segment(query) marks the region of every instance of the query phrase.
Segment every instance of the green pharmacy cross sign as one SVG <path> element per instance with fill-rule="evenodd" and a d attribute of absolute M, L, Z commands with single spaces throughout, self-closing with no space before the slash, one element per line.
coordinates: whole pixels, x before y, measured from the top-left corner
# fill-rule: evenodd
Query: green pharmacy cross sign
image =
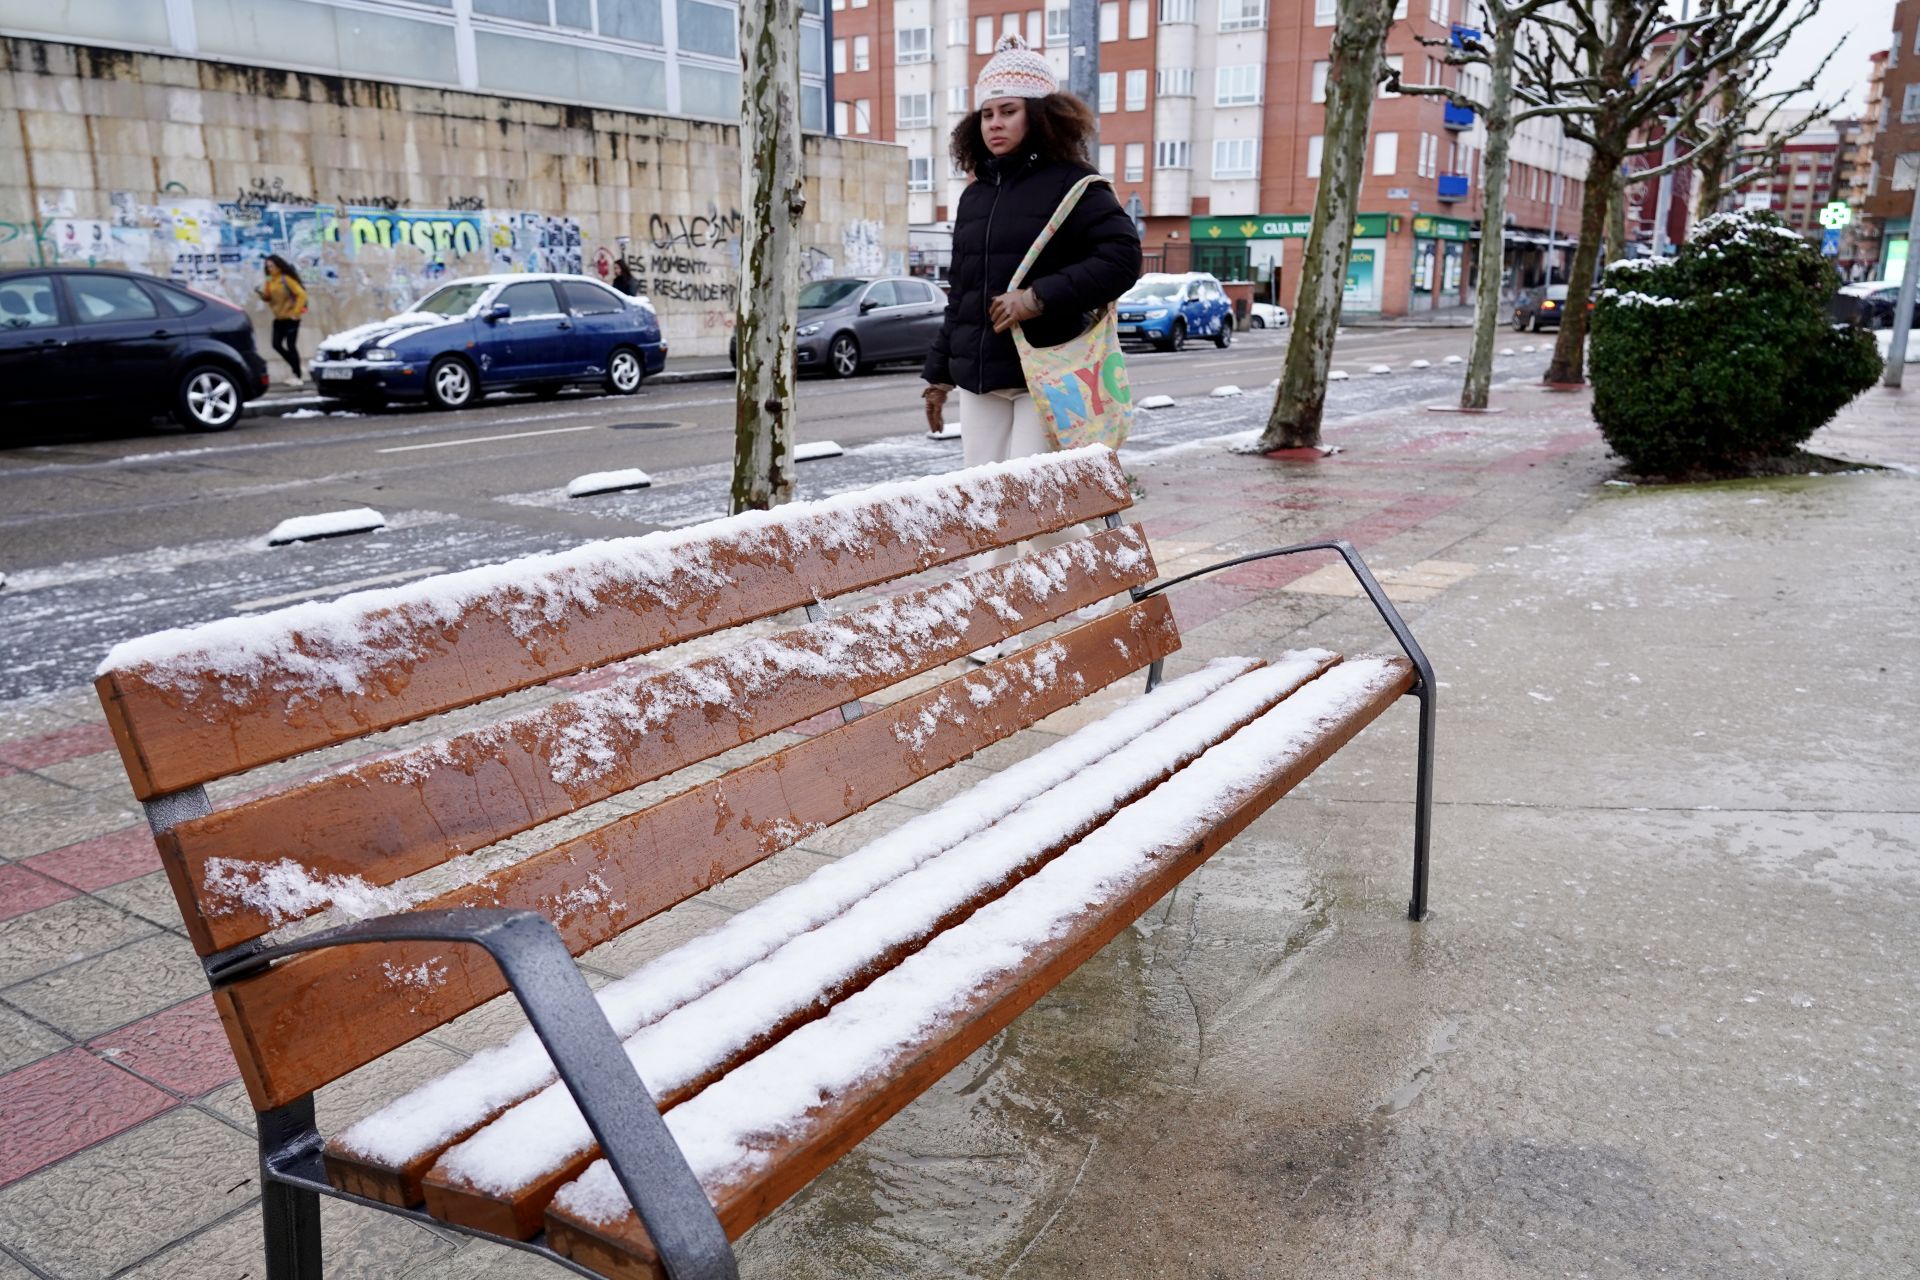
<path fill-rule="evenodd" d="M 1823 227 L 1832 231 L 1837 231 L 1849 225 L 1852 220 L 1852 213 L 1849 205 L 1843 201 L 1833 201 L 1824 206 L 1817 218 Z"/>

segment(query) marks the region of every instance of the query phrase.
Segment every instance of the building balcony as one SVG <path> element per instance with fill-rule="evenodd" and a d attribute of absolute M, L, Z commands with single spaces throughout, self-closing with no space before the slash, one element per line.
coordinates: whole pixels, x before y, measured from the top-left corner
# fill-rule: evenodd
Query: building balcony
<path fill-rule="evenodd" d="M 1448 101 L 1444 106 L 1443 124 L 1449 130 L 1463 130 L 1472 128 L 1475 122 L 1476 114 L 1472 108 Z"/>
<path fill-rule="evenodd" d="M 1469 195 L 1470 180 L 1467 174 L 1449 174 L 1441 173 L 1437 180 L 1437 196 L 1442 203 L 1450 203 L 1466 199 Z"/>

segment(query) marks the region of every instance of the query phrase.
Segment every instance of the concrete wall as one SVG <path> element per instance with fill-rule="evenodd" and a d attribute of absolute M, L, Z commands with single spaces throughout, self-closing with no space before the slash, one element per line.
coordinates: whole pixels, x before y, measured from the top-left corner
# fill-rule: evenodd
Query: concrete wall
<path fill-rule="evenodd" d="M 0 40 L 0 265 L 120 265 L 171 277 L 250 307 L 264 335 L 268 315 L 253 296 L 267 252 L 295 261 L 314 296 L 301 339 L 309 352 L 324 334 L 404 309 L 443 280 L 491 271 L 576 271 L 607 278 L 623 254 L 646 284 L 675 355 L 721 354 L 733 324 L 740 229 L 737 134 L 732 126 L 22 39 Z M 904 152 L 890 145 L 809 136 L 804 274 L 904 272 L 907 240 Z"/>

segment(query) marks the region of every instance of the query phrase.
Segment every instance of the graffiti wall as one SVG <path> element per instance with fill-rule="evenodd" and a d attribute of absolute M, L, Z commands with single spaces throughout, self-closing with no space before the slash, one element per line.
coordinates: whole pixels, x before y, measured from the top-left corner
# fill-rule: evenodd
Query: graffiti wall
<path fill-rule="evenodd" d="M 157 136 L 139 123 L 140 98 L 43 86 L 45 93 L 101 105 L 101 115 L 74 116 L 53 135 L 39 115 L 12 133 L 20 109 L 0 107 L 0 135 L 27 138 L 26 175 L 58 174 L 60 186 L 11 186 L 0 171 L 0 266 L 63 264 L 127 267 L 178 280 L 252 310 L 264 338 L 268 317 L 255 295 L 269 253 L 293 262 L 313 299 L 301 340 L 311 350 L 327 333 L 400 311 L 448 279 L 487 273 L 573 272 L 611 281 L 623 263 L 653 302 L 674 355 L 723 355 L 737 308 L 741 233 L 734 129 L 697 122 L 417 91 L 409 109 L 352 105 L 387 100 L 334 80 L 323 87 L 347 106 L 313 102 L 316 86 L 286 82 L 275 129 L 238 131 L 213 125 L 172 125 Z M 803 271 L 808 277 L 904 271 L 904 170 L 895 147 L 810 137 Z M 50 60 L 44 77 L 15 60 L 13 75 L 55 80 L 159 78 L 158 66 L 192 69 L 202 88 L 181 89 L 182 72 L 165 72 L 181 120 L 214 119 L 236 76 L 255 97 L 274 84 L 225 65 L 102 55 Z M 302 164 L 211 158 L 239 148 L 261 156 L 305 158 Z M 396 144 L 405 151 L 407 171 L 383 167 Z M 116 120 L 110 107 L 133 103 L 127 122 Z"/>

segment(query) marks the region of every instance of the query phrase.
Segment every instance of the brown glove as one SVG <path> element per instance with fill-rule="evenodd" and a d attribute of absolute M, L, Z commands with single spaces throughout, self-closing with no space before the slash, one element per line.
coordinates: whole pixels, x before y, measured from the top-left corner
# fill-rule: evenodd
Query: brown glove
<path fill-rule="evenodd" d="M 1033 288 L 1024 288 L 994 297 L 990 305 L 989 315 L 995 332 L 1004 332 L 1014 325 L 1038 317 L 1043 312 L 1043 303 Z"/>
<path fill-rule="evenodd" d="M 952 387 L 944 385 L 929 385 L 923 392 L 924 409 L 929 432 L 936 435 L 944 430 L 943 410 Z"/>

